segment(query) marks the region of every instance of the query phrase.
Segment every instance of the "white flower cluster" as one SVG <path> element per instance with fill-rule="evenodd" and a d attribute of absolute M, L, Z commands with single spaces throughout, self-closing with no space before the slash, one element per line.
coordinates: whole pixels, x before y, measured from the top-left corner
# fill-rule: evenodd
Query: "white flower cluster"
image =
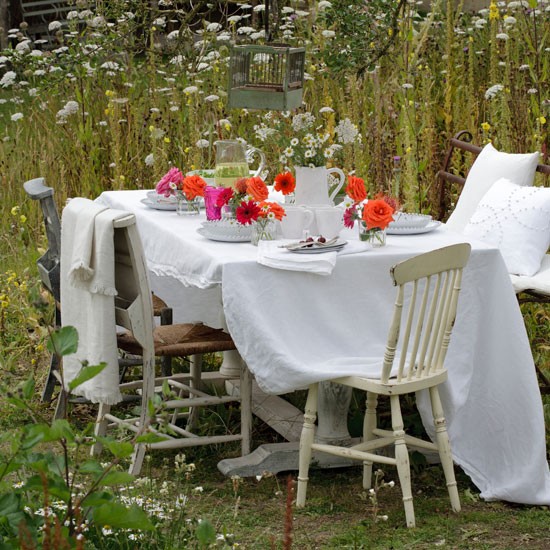
<path fill-rule="evenodd" d="M 7 71 L 2 77 L 0 80 L 0 85 L 2 88 L 6 88 L 12 86 L 16 81 L 17 74 L 13 71 Z"/>
<path fill-rule="evenodd" d="M 71 100 L 67 102 L 63 108 L 56 113 L 57 124 L 64 124 L 69 116 L 78 113 L 79 109 L 79 102 Z"/>
<path fill-rule="evenodd" d="M 355 143 L 361 143 L 361 136 L 358 127 L 348 118 L 343 118 L 338 124 L 335 129 L 335 132 L 338 137 L 338 142 L 345 145 Z"/>
<path fill-rule="evenodd" d="M 485 99 L 488 100 L 492 99 L 500 92 L 505 88 L 502 84 L 495 84 L 485 91 Z"/>

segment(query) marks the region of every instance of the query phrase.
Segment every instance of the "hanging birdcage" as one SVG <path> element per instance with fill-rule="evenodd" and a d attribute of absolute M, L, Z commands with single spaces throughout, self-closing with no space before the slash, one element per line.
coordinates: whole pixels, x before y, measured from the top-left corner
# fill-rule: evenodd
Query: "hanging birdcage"
<path fill-rule="evenodd" d="M 230 60 L 229 75 L 228 108 L 268 109 L 275 110 L 291 110 L 301 106 L 304 77 L 305 55 L 305 48 L 294 47 L 284 44 L 261 45 L 237 45 L 233 47 Z"/>

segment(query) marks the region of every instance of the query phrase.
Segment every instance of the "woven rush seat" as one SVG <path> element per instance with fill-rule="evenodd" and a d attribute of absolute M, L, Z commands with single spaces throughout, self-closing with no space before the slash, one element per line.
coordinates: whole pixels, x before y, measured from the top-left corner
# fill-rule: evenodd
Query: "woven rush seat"
<path fill-rule="evenodd" d="M 153 293 L 152 294 L 152 299 L 153 315 L 156 317 L 160 317 L 163 311 L 164 310 L 169 307 L 160 297 Z"/>
<path fill-rule="evenodd" d="M 181 356 L 235 350 L 236 348 L 230 335 L 220 329 L 216 329 L 201 323 L 194 324 L 190 323 L 157 326 L 153 331 L 154 349 L 155 356 Z M 128 353 L 135 355 L 141 355 L 143 351 L 142 347 L 130 332 L 126 332 L 117 336 L 118 347 Z"/>

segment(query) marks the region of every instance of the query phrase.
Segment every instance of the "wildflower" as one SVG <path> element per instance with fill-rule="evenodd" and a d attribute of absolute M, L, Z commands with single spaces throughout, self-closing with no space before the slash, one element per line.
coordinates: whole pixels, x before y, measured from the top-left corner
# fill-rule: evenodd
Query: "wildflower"
<path fill-rule="evenodd" d="M 356 125 L 352 123 L 349 118 L 343 118 L 338 124 L 335 129 L 335 133 L 336 133 L 338 137 L 338 141 L 343 144 L 351 144 L 357 141 L 360 142 L 361 138 L 359 131 Z"/>
<path fill-rule="evenodd" d="M 213 22 L 215 23 L 209 23 L 206 28 L 207 32 L 217 32 L 222 29 L 222 25 L 219 23 Z"/>
<path fill-rule="evenodd" d="M 183 90 L 183 94 L 184 93 L 187 95 L 198 92 L 198 87 L 196 86 L 188 86 Z"/>
<path fill-rule="evenodd" d="M 501 84 L 496 84 L 492 86 L 485 92 L 485 99 L 489 100 L 495 97 L 498 93 L 504 89 L 504 86 Z"/>
<path fill-rule="evenodd" d="M 516 18 L 515 18 L 511 16 L 506 16 L 503 21 L 506 26 L 511 26 L 516 24 L 517 22 Z"/>
<path fill-rule="evenodd" d="M 7 71 L 0 80 L 0 85 L 2 88 L 6 88 L 14 84 L 16 80 L 16 73 L 12 71 Z"/>
<path fill-rule="evenodd" d="M 491 128 L 490 124 L 486 122 L 483 122 L 481 125 L 482 130 L 486 132 L 488 132 Z"/>
<path fill-rule="evenodd" d="M 112 61 L 108 61 L 103 63 L 100 67 L 100 68 L 114 71 L 118 71 L 121 70 L 120 65 L 116 62 Z"/>
<path fill-rule="evenodd" d="M 11 115 L 11 120 L 15 122 L 23 118 L 24 117 L 23 113 L 19 112 L 18 112 Z"/>
<path fill-rule="evenodd" d="M 487 21 L 486 20 L 481 18 L 475 21 L 474 26 L 478 29 L 483 29 L 487 23 Z"/>
<path fill-rule="evenodd" d="M 146 166 L 153 166 L 154 164 L 154 156 L 152 152 L 145 157 L 144 162 Z"/>
<path fill-rule="evenodd" d="M 505 33 L 500 33 L 496 34 L 495 38 L 501 40 L 506 41 L 509 39 L 509 35 Z"/>
<path fill-rule="evenodd" d="M 544 116 L 540 116 L 538 119 L 539 123 L 542 125 L 546 124 L 547 121 L 545 117 Z"/>
<path fill-rule="evenodd" d="M 414 88 L 412 87 L 414 86 L 410 83 L 403 83 L 401 87 L 406 90 Z"/>
<path fill-rule="evenodd" d="M 193 491 L 196 493 L 202 493 L 204 490 L 202 486 L 198 486 L 193 489 Z"/>
<path fill-rule="evenodd" d="M 212 94 L 204 98 L 205 101 L 212 102 L 219 100 L 220 98 L 219 96 L 215 94 Z"/>
<path fill-rule="evenodd" d="M 489 19 L 491 20 L 495 20 L 499 19 L 500 16 L 498 8 L 495 1 L 491 0 L 490 6 L 489 9 Z"/>
<path fill-rule="evenodd" d="M 537 94 L 538 93 L 538 89 L 535 88 L 531 88 L 527 90 L 527 93 L 531 95 Z"/>
<path fill-rule="evenodd" d="M 319 11 L 322 11 L 332 6 L 332 4 L 330 1 L 326 0 L 321 0 L 318 4 L 317 6 Z"/>
<path fill-rule="evenodd" d="M 194 144 L 199 148 L 208 148 L 210 145 L 209 141 L 205 139 L 200 139 Z"/>
<path fill-rule="evenodd" d="M 323 37 L 328 38 L 334 38 L 336 35 L 335 31 L 329 30 L 323 30 L 321 34 L 322 34 Z"/>
<path fill-rule="evenodd" d="M 319 113 L 334 113 L 334 109 L 328 106 L 326 106 L 319 109 Z"/>
<path fill-rule="evenodd" d="M 237 29 L 237 34 L 250 34 L 254 32 L 255 30 L 255 29 L 251 27 L 244 26 Z"/>
<path fill-rule="evenodd" d="M 55 20 L 49 23 L 48 28 L 49 31 L 56 31 L 60 29 L 61 29 L 62 25 L 61 22 Z"/>

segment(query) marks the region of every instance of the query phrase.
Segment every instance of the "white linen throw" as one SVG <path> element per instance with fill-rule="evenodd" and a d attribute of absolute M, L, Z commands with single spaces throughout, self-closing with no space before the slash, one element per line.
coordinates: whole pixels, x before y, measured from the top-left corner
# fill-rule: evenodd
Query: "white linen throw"
<path fill-rule="evenodd" d="M 73 393 L 84 397 L 95 403 L 115 404 L 123 400 L 119 388 L 119 377 L 114 300 L 116 293 L 114 273 L 114 236 L 113 221 L 128 214 L 119 210 L 111 210 L 88 199 L 76 198 L 71 200 L 63 211 L 62 218 L 61 261 L 61 316 L 63 326 L 74 326 L 78 332 L 79 341 L 77 353 L 63 357 L 63 376 L 65 387 L 78 375 L 84 361 L 93 366 L 105 361 L 108 365 L 100 374 L 76 388 Z"/>

